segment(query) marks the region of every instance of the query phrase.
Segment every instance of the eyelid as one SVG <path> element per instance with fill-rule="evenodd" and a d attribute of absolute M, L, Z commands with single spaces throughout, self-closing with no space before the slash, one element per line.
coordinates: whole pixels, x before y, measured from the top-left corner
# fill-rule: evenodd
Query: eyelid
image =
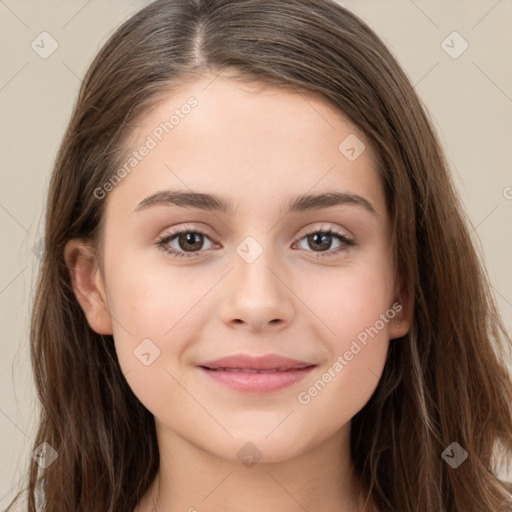
<path fill-rule="evenodd" d="M 170 228 L 158 236 L 158 240 L 165 238 L 174 236 L 179 234 L 184 231 L 198 233 L 208 237 L 208 238 L 212 239 L 216 237 L 216 235 L 213 235 L 207 228 L 199 227 L 189 224 L 181 224 L 176 227 Z"/>
<path fill-rule="evenodd" d="M 321 225 L 314 223 L 308 227 L 304 227 L 299 233 L 300 233 L 295 240 L 295 242 L 310 234 L 322 231 L 330 231 L 342 234 L 347 238 L 355 238 L 349 230 L 330 224 L 321 223 Z M 216 235 L 212 235 L 208 230 L 201 227 L 197 227 L 189 224 L 184 224 L 172 229 L 158 237 L 160 239 L 173 235 L 178 234 L 183 231 L 189 231 L 199 233 L 214 239 Z"/>
<path fill-rule="evenodd" d="M 298 238 L 300 239 L 307 235 L 321 231 L 332 231 L 333 233 L 337 233 L 346 237 L 346 238 L 353 239 L 354 237 L 351 232 L 344 228 L 338 227 L 337 225 L 321 223 L 320 227 L 317 222 L 316 224 L 313 224 L 309 227 L 303 228 L 305 229 L 299 233 Z"/>

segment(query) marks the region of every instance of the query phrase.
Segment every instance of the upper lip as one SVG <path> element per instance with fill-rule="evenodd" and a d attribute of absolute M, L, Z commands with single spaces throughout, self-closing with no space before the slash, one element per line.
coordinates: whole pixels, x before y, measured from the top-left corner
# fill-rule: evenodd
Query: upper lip
<path fill-rule="evenodd" d="M 285 370 L 295 368 L 299 369 L 314 366 L 314 363 L 306 362 L 293 359 L 275 354 L 269 354 L 259 357 L 255 357 L 244 354 L 235 354 L 237 355 L 228 356 L 218 359 L 201 363 L 198 366 L 214 369 L 219 368 L 246 369 L 264 370 L 279 369 Z"/>

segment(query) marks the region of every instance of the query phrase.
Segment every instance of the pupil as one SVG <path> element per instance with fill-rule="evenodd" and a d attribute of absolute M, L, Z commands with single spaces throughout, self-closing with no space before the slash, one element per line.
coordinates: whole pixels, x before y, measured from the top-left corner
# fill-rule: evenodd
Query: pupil
<path fill-rule="evenodd" d="M 192 244 L 190 245 L 194 245 L 197 247 L 192 247 L 189 249 L 194 250 L 198 250 L 201 248 L 202 242 L 202 235 L 198 233 L 194 233 L 188 232 L 188 233 L 181 234 L 179 238 L 179 242 L 182 247 L 184 247 L 183 243 Z"/>
<path fill-rule="evenodd" d="M 330 241 L 331 235 L 318 233 L 309 236 L 309 242 L 312 241 L 317 244 L 319 238 L 321 239 L 320 243 L 323 247 L 320 248 L 323 249 L 328 249 L 330 245 Z M 314 249 L 314 244 L 313 247 Z"/>

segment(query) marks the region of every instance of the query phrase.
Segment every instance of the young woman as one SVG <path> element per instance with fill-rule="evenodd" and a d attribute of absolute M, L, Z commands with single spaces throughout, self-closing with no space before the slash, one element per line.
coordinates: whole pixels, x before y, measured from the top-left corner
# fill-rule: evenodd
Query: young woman
<path fill-rule="evenodd" d="M 41 460 L 31 461 L 25 510 L 54 512 L 303 511 L 455 512 L 512 510 L 510 484 L 499 479 L 498 466 L 512 455 L 512 383 L 506 368 L 506 349 L 511 342 L 500 320 L 490 292 L 487 274 L 471 241 L 468 226 L 436 134 L 409 80 L 379 38 L 356 16 L 329 0 L 156 0 L 124 23 L 104 45 L 86 75 L 56 162 L 48 197 L 44 256 L 35 299 L 31 337 L 33 368 L 42 408 L 35 448 Z"/>

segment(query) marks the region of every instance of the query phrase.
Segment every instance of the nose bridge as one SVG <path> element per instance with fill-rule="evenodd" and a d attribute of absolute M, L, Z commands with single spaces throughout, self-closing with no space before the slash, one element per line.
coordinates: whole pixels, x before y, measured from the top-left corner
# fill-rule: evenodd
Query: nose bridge
<path fill-rule="evenodd" d="M 253 328 L 263 326 L 270 322 L 277 323 L 288 322 L 291 318 L 293 310 L 289 289 L 285 285 L 286 279 L 280 275 L 282 266 L 279 261 L 277 248 L 271 244 L 272 234 L 260 234 L 245 237 L 236 247 L 233 262 L 234 267 L 230 277 L 229 291 L 222 309 L 223 321 L 250 324 Z"/>
<path fill-rule="evenodd" d="M 240 242 L 236 248 L 237 256 L 234 261 L 234 277 L 237 289 L 243 289 L 244 293 L 263 297 L 268 295 L 267 300 L 270 300 L 273 296 L 281 295 L 282 282 L 276 277 L 277 271 L 281 266 L 277 256 L 277 250 L 272 241 L 272 235 L 260 233 L 254 236 L 250 235 L 246 237 Z"/>

